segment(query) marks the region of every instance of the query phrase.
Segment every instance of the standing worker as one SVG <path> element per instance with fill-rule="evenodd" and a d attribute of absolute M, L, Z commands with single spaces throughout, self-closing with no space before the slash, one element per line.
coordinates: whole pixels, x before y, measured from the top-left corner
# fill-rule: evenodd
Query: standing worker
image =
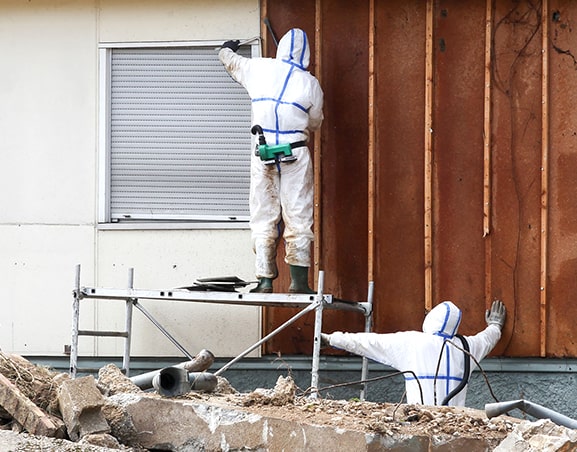
<path fill-rule="evenodd" d="M 256 255 L 256 274 L 259 284 L 252 292 L 273 293 L 273 281 L 278 275 L 276 260 L 276 248 L 280 233 L 280 221 L 284 221 L 285 262 L 289 264 L 291 279 L 289 293 L 313 293 L 308 284 L 308 270 L 311 263 L 314 187 L 312 161 L 307 144 L 311 132 L 319 129 L 323 118 L 323 92 L 317 79 L 307 71 L 310 58 L 310 49 L 306 33 L 301 29 L 293 28 L 284 35 L 278 45 L 276 58 L 246 58 L 237 54 L 239 41 L 225 41 L 219 53 L 219 57 L 228 73 L 247 90 L 252 102 L 252 133 L 260 132 L 260 154 L 251 154 L 250 217 L 253 249 Z M 278 145 L 284 145 L 290 158 L 275 157 L 264 160 L 264 153 L 270 145 L 273 149 Z"/>
<path fill-rule="evenodd" d="M 426 316 L 423 323 L 422 331 L 408 331 L 384 334 L 372 333 L 343 333 L 321 334 L 321 343 L 345 350 L 358 355 L 366 357 L 404 372 L 407 403 L 412 404 L 465 406 L 467 383 L 471 373 L 475 367 L 470 365 L 469 356 L 466 351 L 478 362 L 486 356 L 499 341 L 506 317 L 506 309 L 503 303 L 498 300 L 492 303 L 491 309 L 486 311 L 485 316 L 487 328 L 473 336 L 458 336 L 457 332 L 461 319 L 461 311 L 451 301 L 445 301 L 434 307 Z M 456 347 L 447 341 L 453 342 Z"/>

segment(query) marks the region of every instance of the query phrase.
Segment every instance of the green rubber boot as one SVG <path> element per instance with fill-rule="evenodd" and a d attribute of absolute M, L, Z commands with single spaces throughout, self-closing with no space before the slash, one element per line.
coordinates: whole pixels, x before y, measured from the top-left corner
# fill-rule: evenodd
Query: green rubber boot
<path fill-rule="evenodd" d="M 288 289 L 289 293 L 295 293 L 312 294 L 317 293 L 308 287 L 308 274 L 309 268 L 307 267 L 298 266 L 290 265 L 289 267 L 290 269 L 291 283 Z"/>
<path fill-rule="evenodd" d="M 273 286 L 272 284 L 273 280 L 272 278 L 268 278 L 262 277 L 264 278 L 260 278 L 258 285 L 253 289 L 249 291 L 252 293 L 272 293 L 273 291 Z"/>

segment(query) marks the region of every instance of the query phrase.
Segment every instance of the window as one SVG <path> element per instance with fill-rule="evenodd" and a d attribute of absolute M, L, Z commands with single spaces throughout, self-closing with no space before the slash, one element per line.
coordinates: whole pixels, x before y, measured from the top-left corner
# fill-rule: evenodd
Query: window
<path fill-rule="evenodd" d="M 101 157 L 99 222 L 192 220 L 201 221 L 247 221 L 250 172 L 250 100 L 244 89 L 227 74 L 218 58 L 217 44 L 183 44 L 176 45 L 105 45 L 101 46 L 100 150 Z M 258 45 L 240 47 L 239 53 L 248 56 L 258 51 Z"/>

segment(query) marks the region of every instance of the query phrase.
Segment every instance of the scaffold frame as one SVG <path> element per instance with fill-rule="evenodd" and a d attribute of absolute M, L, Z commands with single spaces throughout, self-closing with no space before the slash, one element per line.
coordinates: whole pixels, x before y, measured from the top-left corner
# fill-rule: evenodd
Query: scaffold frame
<path fill-rule="evenodd" d="M 138 308 L 189 360 L 194 358 L 142 305 L 139 300 L 149 300 L 223 304 L 268 307 L 284 307 L 301 309 L 296 314 L 231 360 L 213 374 L 220 375 L 241 359 L 309 312 L 315 310 L 315 320 L 311 372 L 311 397 L 316 398 L 318 394 L 318 377 L 320 357 L 323 310 L 328 309 L 346 310 L 360 313 L 365 316 L 365 332 L 372 331 L 372 314 L 373 282 L 369 283 L 367 302 L 352 302 L 340 300 L 323 292 L 324 280 L 324 272 L 319 270 L 317 292 L 313 294 L 272 293 L 268 294 L 245 292 L 192 291 L 185 289 L 175 289 L 159 290 L 134 288 L 134 269 L 130 267 L 128 277 L 128 287 L 123 289 L 80 286 L 80 265 L 77 265 L 73 304 L 72 339 L 70 354 L 70 376 L 75 379 L 77 372 L 92 372 L 96 369 L 78 369 L 78 348 L 79 336 L 114 337 L 125 339 L 122 370 L 127 377 L 130 372 L 130 357 L 133 308 Z M 79 330 L 80 316 L 80 302 L 85 299 L 120 300 L 125 302 L 125 329 L 121 331 Z M 364 357 L 361 372 L 363 382 L 368 374 L 368 360 Z M 366 388 L 363 384 L 361 392 L 361 401 L 365 398 Z"/>

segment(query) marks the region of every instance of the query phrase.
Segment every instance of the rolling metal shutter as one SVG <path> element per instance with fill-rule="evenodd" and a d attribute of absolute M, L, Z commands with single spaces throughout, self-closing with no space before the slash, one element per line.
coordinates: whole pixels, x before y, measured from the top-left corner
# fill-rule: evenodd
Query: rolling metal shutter
<path fill-rule="evenodd" d="M 112 48 L 110 68 L 110 215 L 111 221 L 126 220 L 201 220 L 212 221 L 249 219 L 248 204 L 251 142 L 250 133 L 250 100 L 245 90 L 225 72 L 214 47 L 143 48 Z M 250 57 L 250 48 L 242 47 L 238 52 Z"/>

